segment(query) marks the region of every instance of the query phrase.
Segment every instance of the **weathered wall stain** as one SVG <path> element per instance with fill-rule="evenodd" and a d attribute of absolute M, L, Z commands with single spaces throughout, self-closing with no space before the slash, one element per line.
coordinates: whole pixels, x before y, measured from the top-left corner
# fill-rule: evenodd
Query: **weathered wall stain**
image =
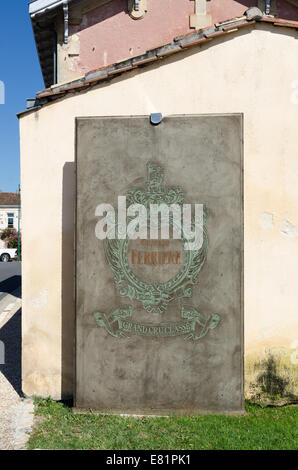
<path fill-rule="evenodd" d="M 245 380 L 246 384 L 245 391 L 246 398 L 253 402 L 260 404 L 264 406 L 273 405 L 279 406 L 288 403 L 298 403 L 297 387 L 298 377 L 298 365 L 292 364 L 291 357 L 291 351 L 286 348 L 279 348 L 279 350 L 275 349 L 271 349 L 264 351 L 263 356 L 258 353 L 252 354 L 246 358 L 245 369 Z"/>
<path fill-rule="evenodd" d="M 274 225 L 274 218 L 273 214 L 266 212 L 264 212 L 260 214 L 259 219 L 259 223 L 261 227 L 265 230 L 268 230 L 273 229 Z"/>
<path fill-rule="evenodd" d="M 261 372 L 257 379 L 257 383 L 260 387 L 263 393 L 267 394 L 271 396 L 276 396 L 283 397 L 287 394 L 286 389 L 289 382 L 286 378 L 279 376 L 277 372 L 277 364 L 274 356 L 270 354 L 267 359 L 263 362 L 262 366 L 264 367 L 264 372 Z"/>
<path fill-rule="evenodd" d="M 287 237 L 288 238 L 294 238 L 298 236 L 298 224 L 297 226 L 293 225 L 290 221 L 286 220 L 285 220 L 281 222 L 280 230 L 281 234 Z"/>

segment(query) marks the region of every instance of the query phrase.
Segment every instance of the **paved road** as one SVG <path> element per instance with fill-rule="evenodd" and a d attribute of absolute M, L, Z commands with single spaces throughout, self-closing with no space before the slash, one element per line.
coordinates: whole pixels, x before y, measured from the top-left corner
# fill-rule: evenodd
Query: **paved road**
<path fill-rule="evenodd" d="M 32 400 L 24 399 L 23 397 L 21 379 L 21 359 L 22 355 L 21 332 L 21 264 L 16 262 L 8 263 L 4 263 L 0 262 L 0 342 L 4 347 L 4 358 L 0 358 L 0 450 L 17 450 L 24 449 L 33 425 L 33 413 L 34 409 Z"/>
<path fill-rule="evenodd" d="M 12 262 L 8 263 L 0 262 L 0 301 L 9 293 L 13 292 L 21 286 L 21 262 Z"/>

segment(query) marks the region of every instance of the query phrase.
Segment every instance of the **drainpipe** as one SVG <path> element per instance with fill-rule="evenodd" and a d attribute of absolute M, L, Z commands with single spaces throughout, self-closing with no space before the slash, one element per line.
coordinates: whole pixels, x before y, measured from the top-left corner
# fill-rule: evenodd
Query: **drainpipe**
<path fill-rule="evenodd" d="M 63 3 L 64 21 L 64 44 L 68 44 L 69 30 L 69 13 L 68 0 L 65 0 Z"/>
<path fill-rule="evenodd" d="M 53 30 L 53 85 L 57 84 L 57 46 L 57 35 L 56 31 Z"/>
<path fill-rule="evenodd" d="M 266 0 L 266 4 L 265 11 L 266 15 L 269 15 L 270 14 L 271 4 L 271 0 Z"/>

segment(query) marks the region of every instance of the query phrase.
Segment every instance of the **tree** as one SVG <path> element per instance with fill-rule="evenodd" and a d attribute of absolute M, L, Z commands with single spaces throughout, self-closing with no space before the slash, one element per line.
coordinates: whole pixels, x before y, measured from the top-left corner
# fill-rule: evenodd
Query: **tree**
<path fill-rule="evenodd" d="M 7 228 L 6 229 L 2 231 L 1 236 L 0 235 L 1 240 L 5 241 L 13 235 L 17 234 L 16 230 L 15 229 Z"/>
<path fill-rule="evenodd" d="M 17 232 L 13 232 L 5 241 L 6 241 L 7 248 L 11 249 L 15 248 L 18 248 L 18 234 Z"/>
<path fill-rule="evenodd" d="M 1 236 L 0 235 L 1 240 L 5 241 L 6 248 L 11 249 L 17 249 L 18 247 L 18 232 L 14 229 L 8 228 L 2 231 Z M 21 233 L 20 235 L 20 257 L 21 255 Z"/>

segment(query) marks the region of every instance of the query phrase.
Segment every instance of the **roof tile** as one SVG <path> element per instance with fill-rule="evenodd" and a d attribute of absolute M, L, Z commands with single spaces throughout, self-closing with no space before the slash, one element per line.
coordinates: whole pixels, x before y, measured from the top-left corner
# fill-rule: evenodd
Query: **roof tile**
<path fill-rule="evenodd" d="M 201 43 L 206 43 L 212 40 L 210 39 L 212 38 L 208 39 L 204 37 L 201 37 L 201 38 L 194 40 L 190 42 L 185 43 L 180 46 L 184 49 L 186 49 L 185 48 L 197 45 Z"/>
<path fill-rule="evenodd" d="M 19 203 L 19 196 L 17 192 L 16 193 L 0 192 L 0 206 L 18 205 Z"/>

